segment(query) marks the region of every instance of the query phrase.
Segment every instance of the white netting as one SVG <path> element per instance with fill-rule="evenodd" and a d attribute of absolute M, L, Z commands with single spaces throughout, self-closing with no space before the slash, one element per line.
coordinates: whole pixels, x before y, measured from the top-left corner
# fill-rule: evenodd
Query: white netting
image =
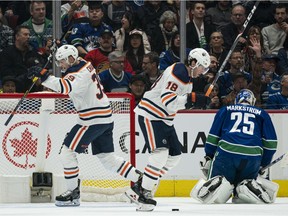
<path fill-rule="evenodd" d="M 58 154 L 66 133 L 76 124 L 77 114 L 71 101 L 62 95 L 54 94 L 31 94 L 23 102 L 13 117 L 8 126 L 3 125 L 15 107 L 22 95 L 16 94 L 17 98 L 7 98 L 4 94 L 0 95 L 0 137 L 1 141 L 0 162 L 0 175 L 30 175 L 35 171 L 35 167 L 41 163 L 45 171 L 58 175 L 63 175 L 63 169 Z M 106 170 L 99 161 L 97 157 L 92 155 L 89 147 L 87 153 L 78 155 L 81 183 L 81 191 L 89 193 L 95 193 L 115 196 L 115 194 L 121 194 L 130 186 L 130 182 L 119 176 Z M 131 124 L 131 115 L 134 115 L 130 110 L 131 94 L 118 94 L 116 93 L 109 96 L 113 110 L 114 128 L 113 134 L 115 151 L 118 155 L 130 161 L 130 141 L 130 134 L 135 132 Z M 47 131 L 42 140 L 46 140 L 46 142 L 40 143 L 41 137 L 41 124 L 45 127 Z M 42 150 L 43 156 L 39 160 L 39 156 Z M 45 118 L 42 117 L 46 114 Z"/>

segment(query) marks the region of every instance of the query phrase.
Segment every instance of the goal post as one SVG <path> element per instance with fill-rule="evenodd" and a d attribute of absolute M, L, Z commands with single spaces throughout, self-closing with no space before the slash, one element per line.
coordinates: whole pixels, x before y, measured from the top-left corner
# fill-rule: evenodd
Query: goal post
<path fill-rule="evenodd" d="M 4 123 L 13 110 L 23 94 L 0 94 L 0 139 L 1 143 L 0 158 L 0 176 L 26 176 L 39 171 L 51 172 L 55 176 L 63 177 L 63 168 L 59 156 L 59 151 L 66 135 L 77 122 L 78 115 L 70 99 L 66 96 L 61 94 L 41 92 L 42 93 L 30 93 L 19 107 L 9 125 L 5 127 Z M 121 201 L 122 194 L 129 188 L 131 183 L 122 177 L 105 169 L 97 157 L 91 154 L 91 148 L 90 144 L 85 153 L 77 154 L 79 164 L 81 184 L 81 199 L 85 201 Z M 112 117 L 114 121 L 113 139 L 114 143 L 115 153 L 120 156 L 129 161 L 135 166 L 136 161 L 135 152 L 135 116 L 133 110 L 135 106 L 135 101 L 133 95 L 128 93 L 107 93 L 112 109 Z"/>

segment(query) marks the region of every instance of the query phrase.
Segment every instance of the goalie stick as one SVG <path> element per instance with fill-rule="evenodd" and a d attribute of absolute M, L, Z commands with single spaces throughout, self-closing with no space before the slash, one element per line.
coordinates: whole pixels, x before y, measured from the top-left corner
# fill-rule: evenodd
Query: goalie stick
<path fill-rule="evenodd" d="M 267 169 L 274 165 L 280 161 L 284 158 L 288 156 L 287 154 L 288 154 L 288 151 L 287 153 L 286 153 L 285 153 L 276 159 L 266 166 L 260 169 L 259 171 L 260 172 L 258 173 L 263 172 Z"/>
<path fill-rule="evenodd" d="M 225 67 L 232 53 L 237 45 L 240 38 L 243 34 L 245 32 L 246 28 L 248 25 L 252 17 L 260 2 L 259 0 L 257 1 L 256 1 L 251 11 L 247 17 L 243 25 L 243 29 L 242 33 L 238 34 L 233 43 L 221 66 L 213 81 L 210 85 L 205 94 L 206 97 L 210 97 L 209 96 L 217 81 Z"/>

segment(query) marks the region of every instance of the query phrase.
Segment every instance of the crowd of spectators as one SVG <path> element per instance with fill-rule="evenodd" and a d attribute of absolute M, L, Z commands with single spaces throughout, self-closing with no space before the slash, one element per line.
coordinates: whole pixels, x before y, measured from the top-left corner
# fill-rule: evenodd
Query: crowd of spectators
<path fill-rule="evenodd" d="M 191 49 L 200 47 L 206 49 L 210 55 L 211 61 L 210 70 L 200 78 L 193 79 L 194 91 L 200 94 L 205 94 L 210 84 L 216 76 L 238 34 L 242 34 L 236 47 L 232 53 L 219 77 L 218 81 L 203 107 L 194 107 L 198 109 L 218 109 L 222 106 L 232 104 L 237 93 L 244 88 L 250 88 L 254 93 L 257 99 L 257 106 L 269 109 L 287 109 L 288 99 L 288 9 L 288 1 L 261 1 L 247 27 L 244 32 L 243 24 L 254 5 L 255 1 L 222 0 L 218 1 L 186 1 L 186 35 L 180 35 L 180 0 L 155 1 L 151 0 L 137 1 L 112 0 L 96 1 L 71 0 L 61 2 L 61 29 L 65 37 L 57 43 L 66 43 L 74 45 L 82 58 L 92 63 L 97 72 L 106 92 L 131 92 L 139 102 L 145 91 L 149 90 L 153 84 L 166 68 L 180 61 L 180 48 L 181 38 L 186 37 L 186 54 L 188 55 Z M 43 66 L 51 52 L 50 48 L 53 42 L 52 1 L 4 1 L 0 3 L 0 88 L 2 93 L 26 92 L 32 83 L 29 73 L 29 68 L 36 65 Z M 42 91 L 41 83 L 37 83 L 31 91 Z"/>

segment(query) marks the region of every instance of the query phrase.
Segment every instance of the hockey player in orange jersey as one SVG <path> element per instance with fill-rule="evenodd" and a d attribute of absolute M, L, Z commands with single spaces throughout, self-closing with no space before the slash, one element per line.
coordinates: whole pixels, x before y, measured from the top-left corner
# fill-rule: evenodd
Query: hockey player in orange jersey
<path fill-rule="evenodd" d="M 159 78 L 155 81 L 150 90 L 146 92 L 138 105 L 135 109 L 135 113 L 138 114 L 138 121 L 146 143 L 149 147 L 150 155 L 144 171 L 143 179 L 138 181 L 133 187 L 126 192 L 126 196 L 138 205 L 137 211 L 152 211 L 156 205 L 156 201 L 154 200 L 151 192 L 154 186 L 158 183 L 159 177 L 163 175 L 178 164 L 181 154 L 181 144 L 178 139 L 175 129 L 173 125 L 173 120 L 178 110 L 192 107 L 201 100 L 205 100 L 205 96 L 200 97 L 192 92 L 193 85 L 191 80 L 197 77 L 201 74 L 204 74 L 208 71 L 210 63 L 210 56 L 203 48 L 197 48 L 190 51 L 187 64 L 180 63 L 176 63 L 167 68 Z"/>

